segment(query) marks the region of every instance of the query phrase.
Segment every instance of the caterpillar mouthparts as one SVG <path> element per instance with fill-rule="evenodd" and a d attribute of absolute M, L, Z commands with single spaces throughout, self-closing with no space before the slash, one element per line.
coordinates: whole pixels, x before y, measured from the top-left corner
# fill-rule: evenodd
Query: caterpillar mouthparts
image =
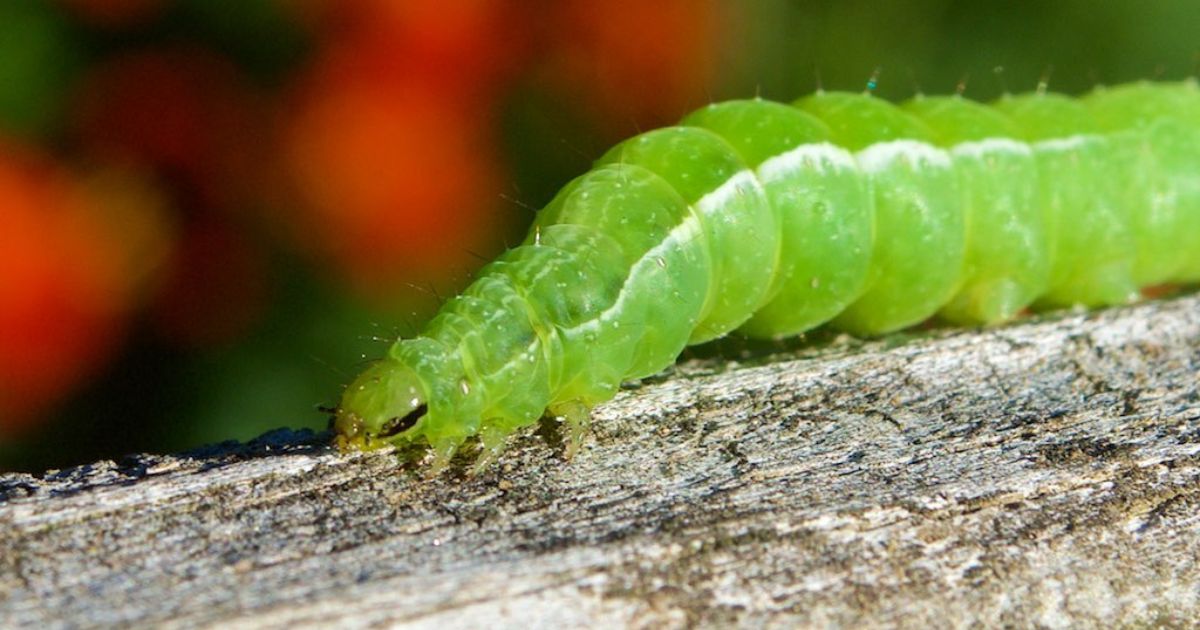
<path fill-rule="evenodd" d="M 395 361 L 384 360 L 376 362 L 358 376 L 347 388 L 341 405 L 335 410 L 334 429 L 337 434 L 337 445 L 343 449 L 370 450 L 388 445 L 388 439 L 415 427 L 427 412 L 424 389 L 419 379 L 412 370 Z"/>

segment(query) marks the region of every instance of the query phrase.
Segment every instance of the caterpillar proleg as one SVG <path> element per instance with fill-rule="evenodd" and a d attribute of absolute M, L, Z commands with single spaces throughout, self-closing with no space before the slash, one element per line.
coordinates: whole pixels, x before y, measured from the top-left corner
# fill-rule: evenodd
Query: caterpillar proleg
<path fill-rule="evenodd" d="M 465 440 L 477 435 L 485 463 L 499 455 L 508 436 L 547 413 L 565 418 L 573 449 L 587 426 L 589 408 L 612 397 L 622 382 L 655 374 L 674 361 L 684 347 L 737 331 L 753 337 L 788 337 L 824 324 L 860 336 L 882 335 L 937 317 L 963 326 L 1007 322 L 1024 309 L 1123 304 L 1136 299 L 1142 286 L 1200 281 L 1200 92 L 1195 81 L 1104 87 L 1078 99 L 1041 91 L 980 104 L 959 96 L 919 97 L 897 106 L 867 94 L 820 92 L 787 105 L 759 99 L 715 103 L 686 116 L 679 125 L 643 133 L 616 146 L 566 187 L 539 213 L 526 241 L 493 261 L 414 338 L 401 340 L 347 387 L 335 420 L 340 445 L 356 448 L 417 442 L 432 446 L 434 471 L 444 466 Z"/>

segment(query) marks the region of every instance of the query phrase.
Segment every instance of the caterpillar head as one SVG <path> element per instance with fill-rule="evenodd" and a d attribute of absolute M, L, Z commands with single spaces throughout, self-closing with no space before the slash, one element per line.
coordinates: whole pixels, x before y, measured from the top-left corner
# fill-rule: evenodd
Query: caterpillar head
<path fill-rule="evenodd" d="M 404 440 L 404 434 L 415 427 L 426 414 L 428 409 L 424 385 L 412 369 L 396 360 L 385 359 L 377 362 L 358 376 L 346 389 L 337 411 L 334 426 L 337 435 L 336 444 L 344 450 L 369 450 Z"/>

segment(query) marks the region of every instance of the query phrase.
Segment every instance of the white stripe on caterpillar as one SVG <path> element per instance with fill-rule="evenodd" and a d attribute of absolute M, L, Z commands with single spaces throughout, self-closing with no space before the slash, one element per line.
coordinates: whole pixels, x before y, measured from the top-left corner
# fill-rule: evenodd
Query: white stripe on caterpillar
<path fill-rule="evenodd" d="M 953 165 L 947 152 L 924 142 L 904 139 L 881 142 L 870 145 L 859 152 L 856 157 L 862 169 L 868 173 L 879 172 L 888 168 L 898 160 L 907 160 L 915 167 L 931 166 L 943 168 L 948 168 Z"/>
<path fill-rule="evenodd" d="M 1013 139 L 997 137 L 957 144 L 950 148 L 951 155 L 957 156 L 981 158 L 987 155 L 1000 153 L 1018 155 L 1029 155 L 1033 152 L 1029 144 Z"/>
<path fill-rule="evenodd" d="M 847 150 L 827 142 L 805 144 L 767 159 L 759 166 L 758 173 L 765 183 L 785 178 L 800 169 L 815 169 L 822 172 L 831 167 L 849 169 L 855 169 L 859 166 L 851 153 Z"/>
<path fill-rule="evenodd" d="M 630 286 L 636 286 L 644 269 L 658 264 L 654 261 L 675 246 L 685 243 L 692 239 L 702 236 L 699 218 L 694 213 L 688 215 L 686 219 L 672 229 L 660 243 L 646 252 L 632 267 L 624 282 L 617 298 L 612 305 L 592 319 L 571 328 L 562 329 L 563 335 L 576 335 L 596 330 L 606 321 L 612 320 L 616 316 L 623 312 L 630 293 Z"/>

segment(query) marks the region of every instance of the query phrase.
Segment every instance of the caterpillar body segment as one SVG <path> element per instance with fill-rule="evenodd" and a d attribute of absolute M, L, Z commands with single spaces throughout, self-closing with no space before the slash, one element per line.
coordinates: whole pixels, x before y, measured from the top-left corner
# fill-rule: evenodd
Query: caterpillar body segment
<path fill-rule="evenodd" d="M 1028 307 L 1119 304 L 1136 299 L 1141 286 L 1200 281 L 1200 89 L 1191 81 L 1174 84 L 1141 83 L 1098 90 L 1081 99 L 1043 93 L 1006 97 L 988 106 L 959 97 L 919 97 L 899 106 L 862 94 L 818 93 L 788 105 L 755 99 L 714 104 L 688 115 L 680 125 L 644 133 L 614 147 L 588 172 L 571 182 L 541 211 L 525 242 L 485 267 L 471 286 L 448 302 L 417 338 L 401 340 L 347 388 L 335 419 L 340 445 L 361 448 L 420 440 L 432 446 L 435 471 L 471 436 L 479 436 L 485 463 L 500 454 L 506 437 L 548 412 L 567 419 L 571 453 L 588 422 L 588 408 L 613 396 L 622 381 L 648 376 L 671 364 L 684 347 L 739 330 L 755 337 L 789 336 L 825 324 L 859 335 L 878 335 L 916 324 L 934 316 L 962 325 L 999 324 Z"/>
<path fill-rule="evenodd" d="M 965 222 L 966 245 L 961 276 L 962 282 L 954 296 L 941 307 L 940 315 L 950 322 L 966 325 L 1007 321 L 1044 291 L 1048 280 L 1050 262 L 1045 224 L 1036 195 L 1038 178 L 1033 149 L 1018 139 L 1020 132 L 1015 122 L 992 108 L 957 96 L 941 97 L 919 97 L 904 104 L 905 110 L 923 120 L 934 131 L 934 144 L 948 151 L 959 178 L 960 204 Z"/>
<path fill-rule="evenodd" d="M 1132 277 L 1134 242 L 1128 211 L 1120 202 L 1116 180 L 1118 176 L 1113 144 L 1107 134 L 1102 134 L 1083 102 L 1060 95 L 1034 94 L 1002 99 L 995 106 L 1015 119 L 1033 148 L 1038 170 L 1038 200 L 1045 217 L 1051 263 L 1049 286 L 1037 300 L 1046 307 L 1077 305 L 1094 306 L 1127 302 L 1136 298 L 1137 289 Z"/>
<path fill-rule="evenodd" d="M 700 109 L 684 119 L 683 124 L 704 127 L 722 136 L 755 173 L 779 222 L 780 250 L 765 304 L 760 305 L 740 329 L 747 334 L 758 337 L 791 336 L 825 323 L 850 305 L 861 293 L 871 267 L 871 252 L 874 236 L 874 215 L 868 185 L 850 151 L 833 143 L 833 131 L 819 119 L 795 107 L 767 101 L 729 101 Z"/>
<path fill-rule="evenodd" d="M 863 293 L 833 320 L 836 327 L 861 336 L 885 333 L 916 324 L 931 316 L 952 297 L 961 281 L 966 235 L 965 215 L 960 202 L 959 182 L 950 155 L 932 144 L 932 131 L 921 121 L 888 102 L 864 95 L 843 93 L 820 93 L 797 101 L 796 105 L 826 121 L 834 131 L 834 142 L 853 151 L 860 172 L 869 187 L 875 234 L 867 281 Z"/>
<path fill-rule="evenodd" d="M 1129 194 L 1137 254 L 1134 279 L 1142 286 L 1171 282 L 1195 282 L 1200 275 L 1200 179 L 1197 174 L 1200 157 L 1200 100 L 1196 99 L 1197 85 L 1193 80 L 1177 83 L 1137 83 L 1095 91 L 1082 99 L 1102 130 L 1126 145 L 1118 152 L 1117 159 L 1143 161 L 1141 170 L 1124 169 L 1122 187 Z M 1130 146 L 1138 149 L 1136 154 L 1130 153 Z"/>
<path fill-rule="evenodd" d="M 728 142 L 719 135 L 702 127 L 677 126 L 647 132 L 618 145 L 599 160 L 599 165 L 642 166 L 676 190 L 690 209 L 689 222 L 695 222 L 703 236 L 693 246 L 707 251 L 710 259 L 704 303 L 690 332 L 689 343 L 698 343 L 724 335 L 746 321 L 764 302 L 775 283 L 776 271 L 781 256 L 780 217 L 774 209 L 760 180 Z M 662 364 L 650 367 L 651 373 L 662 370 Z"/>

